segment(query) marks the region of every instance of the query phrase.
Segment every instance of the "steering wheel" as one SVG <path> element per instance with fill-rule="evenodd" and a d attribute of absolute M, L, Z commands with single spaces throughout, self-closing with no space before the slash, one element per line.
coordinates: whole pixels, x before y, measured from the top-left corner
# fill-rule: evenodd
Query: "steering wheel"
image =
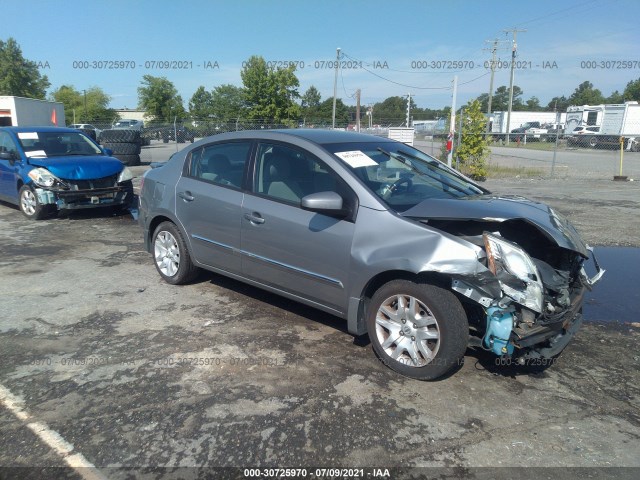
<path fill-rule="evenodd" d="M 407 177 L 400 178 L 384 189 L 383 194 L 383 199 L 387 199 L 394 195 L 400 186 L 405 183 L 407 184 L 405 191 L 409 191 L 413 184 L 411 178 Z"/>

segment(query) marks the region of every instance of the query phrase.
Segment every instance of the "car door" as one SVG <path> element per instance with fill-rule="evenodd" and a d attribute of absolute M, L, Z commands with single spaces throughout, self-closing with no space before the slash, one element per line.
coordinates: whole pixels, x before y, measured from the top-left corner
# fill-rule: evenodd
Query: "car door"
<path fill-rule="evenodd" d="M 183 174 L 176 186 L 176 215 L 180 218 L 190 240 L 193 256 L 199 263 L 239 275 L 241 271 L 240 247 L 241 207 L 244 195 L 242 191 L 245 167 L 252 145 L 250 141 L 233 142 L 213 143 L 194 150 L 187 161 Z"/>
<path fill-rule="evenodd" d="M 294 295 L 343 313 L 346 309 L 347 300 L 347 287 L 354 229 L 354 213 L 344 217 L 335 217 L 305 210 L 300 207 L 300 199 L 306 195 L 323 191 L 335 191 L 343 197 L 345 204 L 355 213 L 356 196 L 341 179 L 316 157 L 304 150 L 292 146 L 262 141 L 257 147 L 251 192 L 245 196 L 242 212 L 242 267 L 244 276 L 260 283 Z"/>
<path fill-rule="evenodd" d="M 9 133 L 5 131 L 0 131 L 0 152 L 13 154 L 14 160 L 0 158 L 0 196 L 6 200 L 13 202 L 17 201 L 17 188 L 16 173 L 19 167 L 20 161 L 18 150 L 15 142 Z"/>

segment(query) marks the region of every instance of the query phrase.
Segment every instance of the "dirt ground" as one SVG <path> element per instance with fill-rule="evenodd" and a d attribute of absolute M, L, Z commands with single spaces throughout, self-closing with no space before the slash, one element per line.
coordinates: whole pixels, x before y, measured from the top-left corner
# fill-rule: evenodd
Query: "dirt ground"
<path fill-rule="evenodd" d="M 340 319 L 213 274 L 204 273 L 196 283 L 176 288 L 161 281 L 142 245 L 140 228 L 129 215 L 89 212 L 38 222 L 27 221 L 15 208 L 0 203 L 0 399 L 0 478 L 68 476 L 90 478 L 127 478 L 145 474 L 150 478 L 199 477 L 205 467 L 283 468 L 310 467 L 378 467 L 391 469 L 390 478 L 526 476 L 521 467 L 544 467 L 533 471 L 548 477 L 638 478 L 640 474 L 640 329 L 632 323 L 587 323 L 555 364 L 543 373 L 531 374 L 512 366 L 499 366 L 492 355 L 470 348 L 457 372 L 437 382 L 427 383 L 402 378 L 376 361 L 370 346 L 351 337 Z M 545 201 L 569 217 L 590 244 L 640 246 L 640 185 L 635 182 L 618 183 L 607 179 L 505 179 L 486 182 L 497 193 L 515 193 Z M 73 465 L 80 467 L 49 471 L 41 468 Z M 245 478 L 245 471 L 233 470 L 228 475 Z M 54 432 L 36 436 L 33 431 Z"/>

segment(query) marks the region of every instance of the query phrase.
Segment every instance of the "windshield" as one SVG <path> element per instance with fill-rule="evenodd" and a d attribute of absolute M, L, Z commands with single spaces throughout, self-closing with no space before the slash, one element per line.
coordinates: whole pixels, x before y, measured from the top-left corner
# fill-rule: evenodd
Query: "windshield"
<path fill-rule="evenodd" d="M 484 189 L 477 186 L 473 182 L 434 158 L 405 144 L 381 140 L 363 143 L 346 143 L 322 145 L 339 158 L 380 198 L 389 206 L 400 213 L 430 198 L 458 198 L 487 193 Z"/>
<path fill-rule="evenodd" d="M 27 157 L 48 157 L 78 155 L 102 155 L 100 148 L 87 137 L 79 132 L 18 132 L 18 138 Z"/>
<path fill-rule="evenodd" d="M 483 189 L 434 158 L 405 144 L 381 140 L 363 143 L 346 143 L 323 145 L 326 149 L 338 157 L 380 198 L 389 206 L 400 213 L 427 199 L 436 198 L 459 198 L 486 193 Z"/>
<path fill-rule="evenodd" d="M 486 193 L 488 191 L 476 186 L 473 182 L 434 158 L 412 147 L 396 142 L 388 142 L 383 140 L 363 143 L 348 143 L 323 145 L 323 147 L 338 157 L 381 199 L 390 207 L 399 212 L 403 212 L 425 200 L 432 198 L 459 198 Z"/>

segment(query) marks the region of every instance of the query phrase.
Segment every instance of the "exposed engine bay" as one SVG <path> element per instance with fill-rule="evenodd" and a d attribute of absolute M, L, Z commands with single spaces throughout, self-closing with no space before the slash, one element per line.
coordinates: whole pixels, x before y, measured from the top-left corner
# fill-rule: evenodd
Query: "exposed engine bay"
<path fill-rule="evenodd" d="M 581 307 L 583 294 L 603 275 L 591 251 L 591 256 L 599 272 L 592 280 L 587 277 L 583 265 L 587 259 L 582 252 L 562 247 L 541 228 L 524 219 L 494 220 L 460 220 L 431 219 L 422 221 L 430 226 L 454 235 L 482 248 L 485 256 L 479 259 L 488 270 L 479 275 L 459 276 L 453 280 L 451 288 L 464 299 L 473 335 L 480 340 L 480 346 L 499 356 L 509 357 L 522 364 L 530 360 L 551 359 L 562 351 L 582 323 Z"/>

